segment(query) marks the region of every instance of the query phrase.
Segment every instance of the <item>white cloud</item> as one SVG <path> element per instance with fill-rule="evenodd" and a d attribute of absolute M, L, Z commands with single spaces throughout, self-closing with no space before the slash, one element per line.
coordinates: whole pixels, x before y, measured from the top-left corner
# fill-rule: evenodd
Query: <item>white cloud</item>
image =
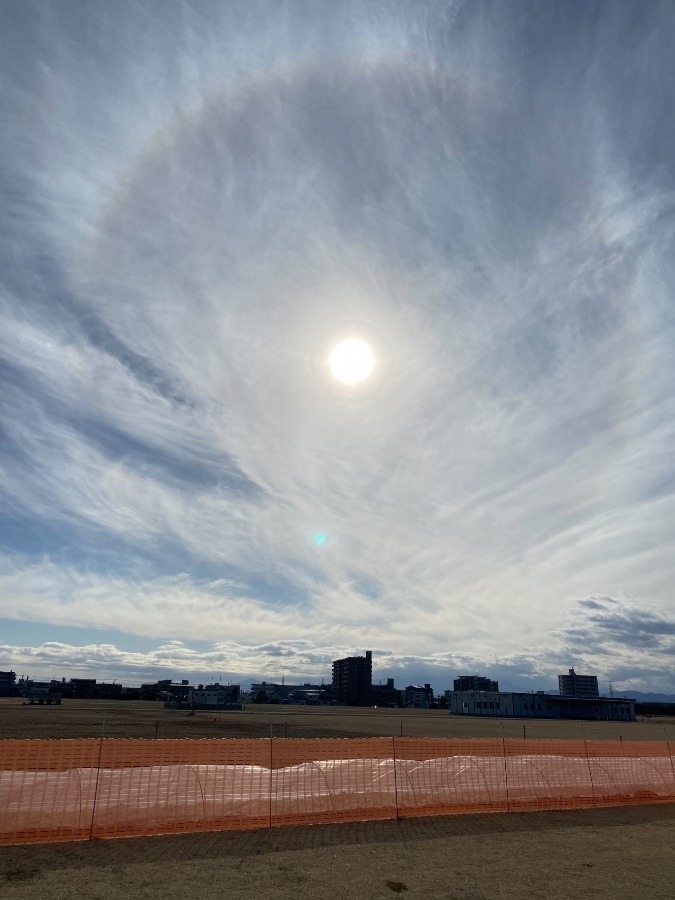
<path fill-rule="evenodd" d="M 437 689 L 450 686 L 452 677 L 467 671 L 488 672 L 515 687 L 551 686 L 556 675 L 572 664 L 618 682 L 616 688 L 673 690 L 670 659 L 674 650 L 675 620 L 666 612 L 659 614 L 634 597 L 594 597 L 571 601 L 556 612 L 521 607 L 511 616 L 496 608 L 493 619 L 468 615 L 468 623 L 456 620 L 465 613 L 452 607 L 425 609 L 414 601 L 398 607 L 365 597 L 348 584 L 298 606 L 271 605 L 239 592 L 241 586 L 225 580 L 210 582 L 181 575 L 151 580 L 98 577 L 44 563 L 25 569 L 4 560 L 0 576 L 0 592 L 13 600 L 2 609 L 7 618 L 99 629 L 102 636 L 109 630 L 148 638 L 165 637 L 154 650 L 131 651 L 117 645 L 120 637 L 83 646 L 55 641 L 33 646 L 0 645 L 2 665 L 25 668 L 45 677 L 59 667 L 132 682 L 159 677 L 158 672 L 204 678 L 215 671 L 239 680 L 276 677 L 330 679 L 332 659 L 373 648 L 376 674 L 401 680 L 431 680 Z M 494 621 L 518 630 L 513 640 L 494 640 Z M 532 620 L 531 628 L 522 627 L 525 615 Z"/>
<path fill-rule="evenodd" d="M 523 55 L 514 23 L 464 6 L 383 4 L 374 13 L 359 5 L 318 12 L 311 4 L 252 18 L 239 7 L 213 12 L 207 25 L 188 4 L 185 31 L 152 27 L 129 8 L 111 23 L 106 10 L 96 11 L 87 37 L 67 10 L 55 11 L 57 53 L 39 43 L 47 32 L 27 5 L 23 81 L 7 75 L 14 129 L 3 138 L 19 193 L 0 224 L 10 235 L 0 297 L 1 425 L 7 448 L 0 458 L 0 488 L 8 519 L 25 519 L 30 536 L 0 559 L 1 614 L 33 621 L 95 625 L 179 640 L 211 640 L 218 630 L 249 649 L 235 658 L 255 669 L 253 645 L 303 639 L 318 647 L 378 644 L 423 661 L 452 650 L 473 660 L 512 659 L 564 629 L 577 597 L 600 594 L 640 596 L 656 616 L 669 612 L 673 505 L 672 166 L 642 173 L 617 127 L 641 115 L 614 88 L 613 59 L 629 57 L 647 79 L 650 41 L 661 47 L 658 31 L 631 50 L 609 26 L 598 24 L 594 51 L 573 14 L 552 13 L 538 24 L 542 46 L 556 34 L 548 68 Z M 395 356 L 392 375 L 381 391 L 360 403 L 342 402 L 314 381 L 309 359 L 328 328 L 355 317 L 383 333 Z M 17 110 L 34 106 L 45 89 L 49 99 L 42 123 L 24 120 Z M 55 531 L 58 549 L 43 553 L 46 530 Z M 98 40 L 112 28 L 104 55 Z M 556 16 L 571 15 L 562 32 Z M 33 68 L 43 60 L 50 79 Z"/>

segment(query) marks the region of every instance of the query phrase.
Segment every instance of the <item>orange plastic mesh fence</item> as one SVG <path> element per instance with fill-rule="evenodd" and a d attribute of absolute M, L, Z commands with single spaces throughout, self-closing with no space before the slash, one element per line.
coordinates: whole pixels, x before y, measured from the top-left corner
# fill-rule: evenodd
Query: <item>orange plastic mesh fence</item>
<path fill-rule="evenodd" d="M 272 741 L 273 763 L 273 781 L 271 815 L 271 825 L 327 822 L 358 821 L 396 817 L 396 798 L 391 737 L 367 739 L 292 739 Z"/>
<path fill-rule="evenodd" d="M 675 748 L 665 742 L 606 742 L 517 740 L 423 740 L 411 738 L 375 738 L 371 739 L 127 740 L 110 739 L 0 741 L 0 844 L 265 827 L 288 824 L 334 822 L 472 812 L 568 809 L 642 803 L 675 802 Z"/>
<path fill-rule="evenodd" d="M 53 740 L 0 741 L 0 843 L 21 843 L 33 841 L 77 840 L 89 837 L 90 825 L 87 814 L 94 807 L 93 779 L 97 770 L 101 741 L 94 739 L 82 740 Z"/>
<path fill-rule="evenodd" d="M 507 796 L 504 765 L 504 742 L 500 739 L 473 740 L 413 739 L 395 739 L 397 803 L 399 817 L 490 811 L 503 811 L 507 809 Z"/>
<path fill-rule="evenodd" d="M 271 742 L 267 740 L 161 740 L 153 741 L 112 739 L 103 741 L 96 804 L 92 816 L 92 836 L 101 837 L 143 834 L 264 827 L 269 825 L 271 774 Z"/>

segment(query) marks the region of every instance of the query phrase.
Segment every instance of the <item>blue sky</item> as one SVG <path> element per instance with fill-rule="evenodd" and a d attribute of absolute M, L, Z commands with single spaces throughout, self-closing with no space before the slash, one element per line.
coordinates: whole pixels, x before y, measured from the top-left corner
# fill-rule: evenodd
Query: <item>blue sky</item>
<path fill-rule="evenodd" d="M 331 659 L 372 648 L 375 678 L 430 682 L 441 691 L 460 673 L 497 676 L 504 688 L 552 688 L 570 665 L 623 689 L 674 693 L 675 415 L 675 145 L 673 3 L 423 2 L 38 3 L 5 1 L 0 9 L 2 108 L 0 193 L 0 667 L 36 676 L 85 675 L 134 683 L 159 677 L 312 680 L 330 676 Z M 375 350 L 376 370 L 358 391 L 345 388 L 327 374 L 326 353 L 344 334 L 355 332 Z"/>

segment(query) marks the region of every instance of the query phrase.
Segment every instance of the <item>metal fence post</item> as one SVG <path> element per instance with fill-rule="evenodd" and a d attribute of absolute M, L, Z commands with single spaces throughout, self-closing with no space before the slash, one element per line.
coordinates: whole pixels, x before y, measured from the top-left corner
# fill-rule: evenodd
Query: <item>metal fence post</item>
<path fill-rule="evenodd" d="M 397 760 L 395 746 L 396 738 L 392 736 L 392 751 L 394 771 L 395 802 L 396 812 L 396 817 L 398 821 L 399 817 L 398 790 L 397 781 Z"/>
<path fill-rule="evenodd" d="M 270 759 L 269 796 L 269 828 L 272 828 L 272 797 L 273 775 L 273 739 L 270 733 L 269 744 L 270 742 Z M 272 725 L 270 721 L 270 732 L 272 732 Z"/>
<path fill-rule="evenodd" d="M 588 749 L 586 740 L 584 740 L 584 746 L 586 757 L 587 764 L 592 791 L 594 804 L 597 808 L 597 798 L 596 796 L 593 778 L 592 771 L 590 764 L 590 759 L 588 755 Z"/>
<path fill-rule="evenodd" d="M 103 744 L 103 732 L 99 740 L 99 749 L 96 768 L 96 773 L 95 786 L 89 834 L 89 840 L 92 840 L 93 836 L 94 821 L 95 817 L 97 798 L 99 782 L 101 761 Z"/>
<path fill-rule="evenodd" d="M 505 740 L 503 737 L 501 740 L 502 745 L 502 749 L 504 770 L 505 780 L 506 796 L 506 800 L 507 812 L 510 811 L 510 803 L 508 781 L 508 771 L 506 751 L 505 744 Z"/>

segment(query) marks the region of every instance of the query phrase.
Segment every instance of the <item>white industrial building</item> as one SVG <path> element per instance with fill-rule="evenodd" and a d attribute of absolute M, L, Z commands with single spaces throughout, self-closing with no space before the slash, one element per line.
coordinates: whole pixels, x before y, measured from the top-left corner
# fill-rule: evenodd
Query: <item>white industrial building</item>
<path fill-rule="evenodd" d="M 542 692 L 532 693 L 470 691 L 449 691 L 445 693 L 448 700 L 448 706 L 450 714 L 461 715 L 503 717 L 575 719 L 635 721 L 634 699 L 620 699 L 563 697 Z"/>

